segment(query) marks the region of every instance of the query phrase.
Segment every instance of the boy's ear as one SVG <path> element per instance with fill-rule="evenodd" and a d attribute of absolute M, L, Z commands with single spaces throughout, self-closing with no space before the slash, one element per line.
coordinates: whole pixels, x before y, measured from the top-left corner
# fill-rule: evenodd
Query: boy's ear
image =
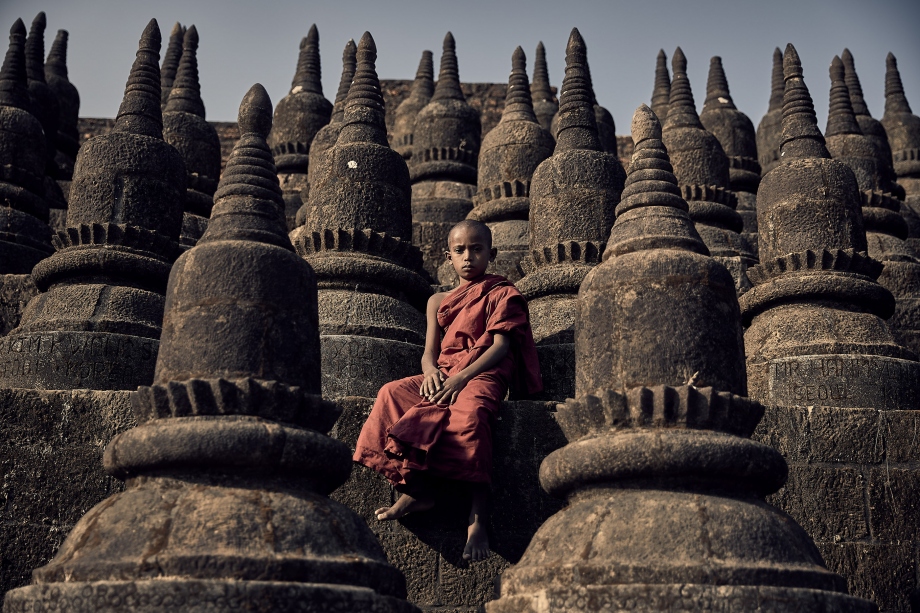
<path fill-rule="evenodd" d="M 497 256 L 497 248 L 493 247 L 490 250 L 490 262 L 495 260 Z"/>
<path fill-rule="evenodd" d="M 446 250 L 443 252 L 446 260 L 450 261 L 451 259 L 451 254 L 449 250 Z"/>

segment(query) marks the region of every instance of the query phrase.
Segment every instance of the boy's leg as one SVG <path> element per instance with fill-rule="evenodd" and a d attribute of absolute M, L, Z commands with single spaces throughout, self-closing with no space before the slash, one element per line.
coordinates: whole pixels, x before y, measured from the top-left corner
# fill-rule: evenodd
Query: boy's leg
<path fill-rule="evenodd" d="M 472 498 L 468 529 L 468 539 L 462 556 L 464 560 L 477 561 L 485 560 L 490 555 L 489 542 L 487 531 L 490 497 L 490 486 L 486 483 L 471 483 Z"/>

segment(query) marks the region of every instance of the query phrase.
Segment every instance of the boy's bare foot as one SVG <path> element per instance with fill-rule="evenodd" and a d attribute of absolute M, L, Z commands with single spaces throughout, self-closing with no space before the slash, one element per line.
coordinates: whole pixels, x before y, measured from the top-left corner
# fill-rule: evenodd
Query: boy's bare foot
<path fill-rule="evenodd" d="M 489 504 L 489 485 L 476 483 L 472 487 L 472 495 L 471 508 L 469 516 L 468 539 L 462 555 L 464 560 L 476 562 L 484 560 L 490 555 L 489 542 L 487 531 Z"/>
<path fill-rule="evenodd" d="M 464 560 L 476 562 L 484 560 L 490 555 L 489 542 L 486 527 L 481 520 L 478 518 L 469 525 L 468 532 L 468 540 L 464 549 L 462 556 Z"/>
<path fill-rule="evenodd" d="M 404 492 L 393 506 L 389 507 L 381 507 L 375 511 L 375 516 L 381 521 L 396 520 L 410 513 L 420 512 L 430 510 L 435 504 L 433 499 L 412 497 Z"/>

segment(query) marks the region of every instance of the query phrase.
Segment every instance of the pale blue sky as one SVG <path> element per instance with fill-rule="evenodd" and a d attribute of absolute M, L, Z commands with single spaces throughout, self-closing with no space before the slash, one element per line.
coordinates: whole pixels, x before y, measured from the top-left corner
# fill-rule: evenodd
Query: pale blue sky
<path fill-rule="evenodd" d="M 527 53 L 529 69 L 538 40 L 546 45 L 552 84 L 559 86 L 564 72 L 564 48 L 570 29 L 576 25 L 585 37 L 598 100 L 613 113 L 619 134 L 627 133 L 633 109 L 650 99 L 656 53 L 662 47 L 670 57 L 678 44 L 688 57 L 689 74 L 698 108 L 702 106 L 710 56 L 721 55 L 735 102 L 757 125 L 768 104 L 772 48 L 792 42 L 799 51 L 823 130 L 829 85 L 827 69 L 833 56 L 847 46 L 853 52 L 872 115 L 882 116 L 885 57 L 889 50 L 897 55 L 909 101 L 920 113 L 920 0 L 774 0 L 757 2 L 746 0 L 547 1 L 461 0 L 342 0 L 335 2 L 280 0 L 1 0 L 0 23 L 6 29 L 20 16 L 28 26 L 37 11 L 44 10 L 48 17 L 47 49 L 58 27 L 70 30 L 69 69 L 82 98 L 81 117 L 112 117 L 116 113 L 141 32 L 151 17 L 158 19 L 165 41 L 175 21 L 197 25 L 201 39 L 199 57 L 203 97 L 210 120 L 234 120 L 240 100 L 252 83 L 262 82 L 275 102 L 287 93 L 296 63 L 299 42 L 314 21 L 320 30 L 325 95 L 333 99 L 341 66 L 341 50 L 347 40 L 370 29 L 378 45 L 378 72 L 382 78 L 412 78 L 422 49 L 434 50 L 436 68 L 445 31 L 452 30 L 457 42 L 461 80 L 499 83 L 508 77 L 512 49 L 521 44 Z"/>

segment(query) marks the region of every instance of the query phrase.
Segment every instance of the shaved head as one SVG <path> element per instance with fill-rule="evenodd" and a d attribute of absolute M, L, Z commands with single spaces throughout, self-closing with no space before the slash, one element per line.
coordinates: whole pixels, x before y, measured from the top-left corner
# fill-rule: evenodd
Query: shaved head
<path fill-rule="evenodd" d="M 465 231 L 476 234 L 480 236 L 488 249 L 492 248 L 492 233 L 490 228 L 484 223 L 478 220 L 464 219 L 452 227 L 448 235 L 448 247 L 450 247 L 452 237 L 457 233 L 461 231 Z"/>

